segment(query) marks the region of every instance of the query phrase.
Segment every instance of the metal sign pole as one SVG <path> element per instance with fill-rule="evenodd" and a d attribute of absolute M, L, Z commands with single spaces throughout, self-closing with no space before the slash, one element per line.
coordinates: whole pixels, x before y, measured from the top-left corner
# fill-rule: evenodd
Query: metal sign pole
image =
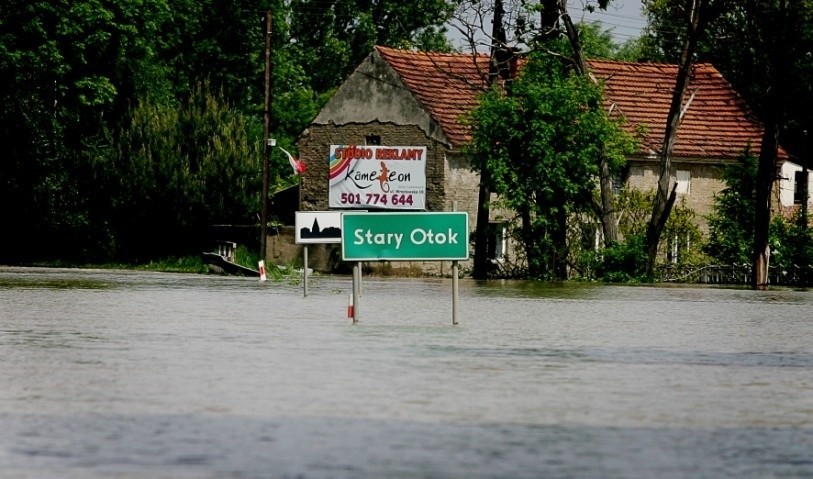
<path fill-rule="evenodd" d="M 452 325 L 458 325 L 458 314 L 459 294 L 458 261 L 452 261 Z"/>
<path fill-rule="evenodd" d="M 303 285 L 304 297 L 308 297 L 308 246 L 305 244 L 303 253 L 304 255 L 303 281 Z"/>
<path fill-rule="evenodd" d="M 354 263 L 353 270 L 353 323 L 358 323 L 360 303 L 359 299 L 360 295 L 359 293 L 360 287 L 360 263 L 356 262 L 358 263 Z"/>

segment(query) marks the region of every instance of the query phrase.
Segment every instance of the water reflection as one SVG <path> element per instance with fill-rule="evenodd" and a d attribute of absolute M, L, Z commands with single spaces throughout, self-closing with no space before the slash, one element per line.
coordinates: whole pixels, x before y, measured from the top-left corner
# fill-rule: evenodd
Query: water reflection
<path fill-rule="evenodd" d="M 256 279 L 132 272 L 0 268 L 0 477 L 329 477 L 333 478 L 384 477 L 809 477 L 813 475 L 813 300 L 808 292 L 786 290 L 763 292 L 717 288 L 461 282 L 461 325 L 451 326 L 451 283 L 446 280 L 365 280 L 361 322 L 353 326 L 345 316 L 350 286 L 348 278 L 319 278 L 310 286 L 308 299 L 295 282 L 259 283 Z"/>

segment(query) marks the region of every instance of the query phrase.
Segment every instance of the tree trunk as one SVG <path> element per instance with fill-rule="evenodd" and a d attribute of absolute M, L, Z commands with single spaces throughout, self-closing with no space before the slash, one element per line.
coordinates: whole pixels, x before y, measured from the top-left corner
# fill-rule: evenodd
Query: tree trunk
<path fill-rule="evenodd" d="M 669 192 L 674 183 L 671 170 L 671 156 L 676 139 L 677 131 L 683 116 L 682 107 L 687 92 L 693 65 L 693 58 L 701 30 L 701 12 L 705 6 L 705 0 L 693 0 L 689 23 L 689 30 L 682 54 L 675 86 L 666 125 L 663 144 L 660 157 L 659 180 L 651 217 L 647 227 L 646 240 L 647 264 L 647 274 L 650 278 L 654 277 L 658 246 L 662 232 L 671 210 L 669 203 Z"/>
<path fill-rule="evenodd" d="M 786 106 L 788 102 L 786 94 L 789 88 L 786 83 L 790 81 L 788 73 L 792 63 L 787 46 L 788 29 L 791 22 L 789 18 L 788 2 L 780 1 L 778 7 L 778 15 L 770 17 L 769 24 L 763 26 L 763 30 L 777 32 L 771 37 L 771 51 L 769 65 L 770 86 L 767 91 L 765 104 L 767 107 L 763 118 L 764 128 L 757 172 L 755 198 L 755 217 L 752 256 L 752 288 L 757 289 L 767 289 L 770 253 L 769 244 L 769 230 L 771 219 L 771 211 L 772 189 L 778 176 L 777 160 L 779 144 L 779 133 L 784 122 Z"/>
<path fill-rule="evenodd" d="M 553 263 L 552 261 L 551 270 L 555 278 L 559 280 L 567 280 L 567 212 L 564 205 L 559 205 L 557 210 L 555 230 L 552 235 L 554 246 Z"/>
<path fill-rule="evenodd" d="M 601 153 L 599 162 L 600 174 L 601 213 L 602 226 L 605 246 L 609 246 L 619 241 L 618 226 L 618 221 L 616 213 L 614 209 L 614 195 L 612 178 L 606 156 Z"/>
<path fill-rule="evenodd" d="M 489 262 L 487 257 L 488 251 L 488 237 L 490 210 L 490 174 L 484 169 L 480 174 L 480 182 L 478 196 L 477 223 L 475 233 L 475 241 L 472 276 L 475 279 L 487 279 Z M 498 61 L 499 52 L 506 50 L 506 35 L 502 22 L 504 10 L 503 9 L 502 0 L 496 0 L 493 23 L 491 54 L 489 69 L 489 86 L 493 85 L 499 76 L 501 66 Z M 508 58 L 509 63 L 512 58 Z"/>
<path fill-rule="evenodd" d="M 599 160 L 601 204 L 601 220 L 605 246 L 618 242 L 617 216 L 614 210 L 613 201 L 614 196 L 612 178 L 606 156 L 600 153 Z M 559 7 L 567 36 L 573 52 L 575 65 L 580 74 L 595 82 L 594 78 L 590 76 L 585 59 L 583 55 L 578 34 L 567 11 L 565 0 L 559 0 Z"/>
<path fill-rule="evenodd" d="M 526 260 L 529 276 L 534 277 L 539 277 L 541 271 L 540 270 L 539 263 L 532 238 L 532 232 L 531 217 L 528 205 L 522 205 L 520 213 L 522 236 L 523 242 L 525 249 Z"/>
<path fill-rule="evenodd" d="M 755 201 L 754 239 L 752 254 L 752 288 L 757 289 L 766 289 L 768 285 L 768 271 L 770 251 L 769 244 L 769 229 L 771 218 L 771 193 L 777 174 L 778 127 L 775 120 L 770 120 L 765 126 L 757 171 Z"/>
<path fill-rule="evenodd" d="M 489 205 L 490 197 L 489 179 L 487 170 L 483 169 L 480 174 L 480 182 L 478 198 L 478 204 L 475 237 L 474 254 L 472 276 L 475 279 L 486 279 L 488 275 L 488 261 L 487 254 L 488 232 L 490 209 Z"/>

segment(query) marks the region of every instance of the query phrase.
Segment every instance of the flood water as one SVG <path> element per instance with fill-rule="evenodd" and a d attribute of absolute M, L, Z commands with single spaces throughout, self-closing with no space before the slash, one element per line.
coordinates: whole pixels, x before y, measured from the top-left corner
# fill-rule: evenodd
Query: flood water
<path fill-rule="evenodd" d="M 738 289 L 460 281 L 460 325 L 451 325 L 451 280 L 365 279 L 357 325 L 347 319 L 349 277 L 317 277 L 304 298 L 301 284 L 244 278 L 121 271 L 0 268 L 0 478 L 790 478 L 813 477 L 813 292 L 785 290 L 761 292 Z"/>

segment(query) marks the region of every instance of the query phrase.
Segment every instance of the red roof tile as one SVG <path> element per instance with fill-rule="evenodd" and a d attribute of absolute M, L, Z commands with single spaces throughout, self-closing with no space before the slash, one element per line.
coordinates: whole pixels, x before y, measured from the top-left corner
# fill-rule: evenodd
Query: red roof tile
<path fill-rule="evenodd" d="M 440 126 L 454 145 L 461 146 L 471 140 L 470 129 L 460 122 L 460 117 L 476 106 L 477 96 L 485 90 L 488 71 L 488 55 L 446 54 L 397 50 L 378 46 L 376 50 L 392 67 L 404 83 Z M 673 155 L 677 157 L 730 159 L 737 157 L 750 142 L 755 153 L 760 150 L 762 127 L 739 95 L 711 64 L 695 64 L 689 87 L 689 97 L 693 92 L 694 98 L 679 129 Z M 678 68 L 674 64 L 634 63 L 591 59 L 589 66 L 592 73 L 605 87 L 605 103 L 608 108 L 614 104 L 613 114 L 623 114 L 627 119 L 626 129 L 632 134 L 638 126 L 645 126 L 639 154 L 649 154 L 660 150 Z M 780 150 L 780 158 L 786 154 Z"/>

